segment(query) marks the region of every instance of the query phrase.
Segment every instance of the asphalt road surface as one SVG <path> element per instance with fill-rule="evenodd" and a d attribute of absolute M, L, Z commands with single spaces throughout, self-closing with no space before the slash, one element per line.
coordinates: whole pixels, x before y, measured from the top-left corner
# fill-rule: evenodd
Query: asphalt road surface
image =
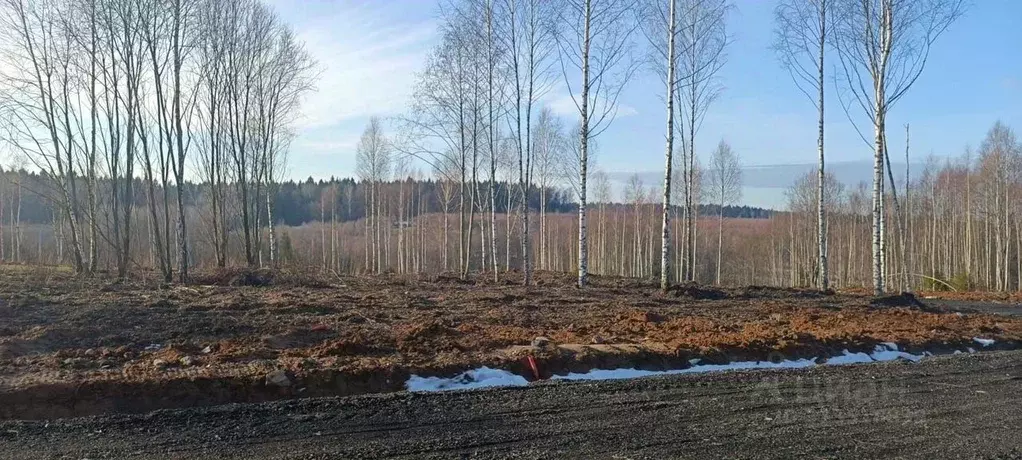
<path fill-rule="evenodd" d="M 424 394 L 407 393 L 287 401 L 40 422 L 0 421 L 0 458 L 311 458 L 894 458 L 1022 458 L 1022 350 L 928 358 L 917 364 L 898 362 L 792 370 L 683 375 L 600 382 L 545 383 L 523 388 Z"/>

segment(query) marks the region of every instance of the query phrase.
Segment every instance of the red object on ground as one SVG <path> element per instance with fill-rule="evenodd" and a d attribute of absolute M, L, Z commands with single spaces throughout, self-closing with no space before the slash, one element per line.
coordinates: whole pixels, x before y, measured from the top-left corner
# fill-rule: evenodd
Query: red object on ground
<path fill-rule="evenodd" d="M 536 381 L 541 379 L 537 364 L 535 360 L 534 356 L 530 355 L 526 357 L 527 363 L 532 371 Z"/>

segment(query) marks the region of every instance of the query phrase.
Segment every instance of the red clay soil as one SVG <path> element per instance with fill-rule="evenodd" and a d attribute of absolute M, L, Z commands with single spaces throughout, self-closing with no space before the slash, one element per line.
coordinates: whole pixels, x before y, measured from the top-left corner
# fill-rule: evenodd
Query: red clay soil
<path fill-rule="evenodd" d="M 353 394 L 402 390 L 409 375 L 448 375 L 482 365 L 504 368 L 535 378 L 523 356 L 535 355 L 542 378 L 554 373 L 620 366 L 650 368 L 684 367 L 692 357 L 712 361 L 828 356 L 848 350 L 872 349 L 878 342 L 895 342 L 907 350 L 964 349 L 978 336 L 995 339 L 999 347 L 1014 347 L 1022 338 L 1022 318 L 941 312 L 900 296 L 879 300 L 853 294 L 757 287 L 716 289 L 688 284 L 661 294 L 650 281 L 593 277 L 591 287 L 579 291 L 569 275 L 538 273 L 536 287 L 521 287 L 516 273 L 502 276 L 500 282 L 478 278 L 394 276 L 322 279 L 266 272 L 205 275 L 188 285 L 84 279 L 56 272 L 9 271 L 0 272 L 0 418 L 47 418 L 298 397 Z"/>

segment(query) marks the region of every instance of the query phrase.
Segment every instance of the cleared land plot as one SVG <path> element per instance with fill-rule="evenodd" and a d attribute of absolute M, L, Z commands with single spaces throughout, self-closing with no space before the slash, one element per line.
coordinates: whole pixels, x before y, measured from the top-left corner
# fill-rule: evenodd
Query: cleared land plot
<path fill-rule="evenodd" d="M 0 421 L 0 457 L 9 458 L 272 459 L 397 458 L 621 458 L 752 459 L 775 458 L 943 458 L 1012 459 L 1022 457 L 1022 439 L 1017 432 L 1022 420 L 1022 350 L 965 355 L 930 357 L 917 364 L 887 363 L 777 371 L 738 372 L 646 378 L 638 380 L 541 384 L 520 388 L 427 394 L 399 393 L 338 398 L 321 398 L 162 411 L 144 415 L 121 415 L 32 422 Z"/>
<path fill-rule="evenodd" d="M 894 342 L 905 351 L 948 351 L 982 347 L 973 338 L 994 339 L 993 348 L 1015 348 L 1022 339 L 1022 317 L 950 311 L 947 305 L 929 306 L 904 296 L 876 299 L 860 295 L 758 287 L 723 289 L 684 285 L 662 294 L 650 283 L 614 278 L 595 278 L 592 288 L 575 289 L 570 276 L 541 272 L 537 287 L 520 287 L 513 273 L 496 283 L 479 278 L 465 281 L 450 277 L 389 277 L 318 279 L 292 274 L 241 271 L 200 276 L 190 285 L 76 279 L 66 272 L 3 271 L 0 281 L 0 418 L 50 418 L 316 396 L 338 396 L 403 390 L 410 374 L 447 376 L 481 366 L 508 369 L 533 380 L 560 373 L 627 367 L 662 369 L 684 367 L 696 357 L 705 363 L 823 357 L 847 351 L 871 350 L 880 342 Z M 533 356 L 538 367 L 534 371 L 524 357 Z"/>

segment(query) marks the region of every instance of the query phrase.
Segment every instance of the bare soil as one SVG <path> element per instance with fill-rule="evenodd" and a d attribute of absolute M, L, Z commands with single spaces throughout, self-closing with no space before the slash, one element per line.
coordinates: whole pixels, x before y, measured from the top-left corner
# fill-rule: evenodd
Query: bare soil
<path fill-rule="evenodd" d="M 166 410 L 143 414 L 123 414 L 41 421 L 0 420 L 0 458 L 35 459 L 324 459 L 843 459 L 1022 459 L 1022 410 L 1022 350 L 928 357 L 915 364 L 898 362 L 776 370 L 760 370 L 588 382 L 543 382 L 526 387 L 420 394 L 406 392 Z"/>
<path fill-rule="evenodd" d="M 978 312 L 956 312 L 921 298 L 901 296 L 874 299 L 865 295 L 762 287 L 729 288 L 683 285 L 661 293 L 652 282 L 594 277 L 591 287 L 579 291 L 568 274 L 538 273 L 536 287 L 520 287 L 520 276 L 512 272 L 494 282 L 491 273 L 463 281 L 455 276 L 390 276 L 325 279 L 301 274 L 238 270 L 200 275 L 189 285 L 79 278 L 57 272 L 5 271 L 0 274 L 0 418 L 39 419 L 317 396 L 338 396 L 402 390 L 409 375 L 447 375 L 483 365 L 509 369 L 534 380 L 560 372 L 624 366 L 654 369 L 685 367 L 693 357 L 710 362 L 828 356 L 847 350 L 872 349 L 878 342 L 894 342 L 909 350 L 949 350 L 976 347 L 973 337 L 992 338 L 1000 348 L 1015 348 L 1022 339 L 1022 318 Z M 535 370 L 526 357 L 534 356 Z"/>

